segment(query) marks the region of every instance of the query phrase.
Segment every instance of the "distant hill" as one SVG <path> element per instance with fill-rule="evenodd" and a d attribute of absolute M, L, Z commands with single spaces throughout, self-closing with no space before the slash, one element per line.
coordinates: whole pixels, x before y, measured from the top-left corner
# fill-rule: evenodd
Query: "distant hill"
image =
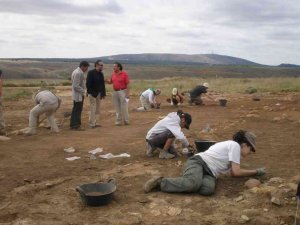
<path fill-rule="evenodd" d="M 290 64 L 285 64 L 283 63 L 278 66 L 279 67 L 300 67 L 300 65 Z"/>
<path fill-rule="evenodd" d="M 129 63 L 144 63 L 177 64 L 192 64 L 213 65 L 250 65 L 252 66 L 260 64 L 251 61 L 235 57 L 221 55 L 213 54 L 197 54 L 193 55 L 183 54 L 162 54 L 149 53 L 145 54 L 124 54 L 108 56 L 98 57 L 104 61 L 117 61 Z"/>

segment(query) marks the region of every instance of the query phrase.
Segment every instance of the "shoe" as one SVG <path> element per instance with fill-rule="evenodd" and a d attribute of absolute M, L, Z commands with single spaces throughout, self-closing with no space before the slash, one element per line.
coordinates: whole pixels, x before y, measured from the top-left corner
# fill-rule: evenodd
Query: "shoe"
<path fill-rule="evenodd" d="M 175 157 L 175 155 L 171 154 L 168 152 L 164 150 L 161 150 L 159 156 L 160 159 L 171 159 Z"/>
<path fill-rule="evenodd" d="M 86 130 L 80 127 L 71 127 L 70 129 L 74 131 L 84 131 Z"/>
<path fill-rule="evenodd" d="M 149 157 L 153 157 L 153 153 L 155 149 L 156 148 L 153 148 L 147 141 L 146 144 L 146 155 Z"/>
<path fill-rule="evenodd" d="M 117 126 L 122 126 L 122 124 L 117 122 L 114 124 Z"/>
<path fill-rule="evenodd" d="M 101 125 L 97 125 L 91 126 L 92 125 L 88 126 L 92 129 L 100 127 L 103 127 Z"/>
<path fill-rule="evenodd" d="M 7 133 L 4 131 L 0 131 L 0 136 L 7 136 Z"/>
<path fill-rule="evenodd" d="M 130 125 L 130 123 L 128 122 L 124 122 L 125 125 Z"/>
<path fill-rule="evenodd" d="M 155 188 L 159 187 L 163 177 L 160 176 L 156 176 L 150 179 L 144 184 L 144 188 L 143 188 L 145 193 L 147 193 L 151 191 Z"/>

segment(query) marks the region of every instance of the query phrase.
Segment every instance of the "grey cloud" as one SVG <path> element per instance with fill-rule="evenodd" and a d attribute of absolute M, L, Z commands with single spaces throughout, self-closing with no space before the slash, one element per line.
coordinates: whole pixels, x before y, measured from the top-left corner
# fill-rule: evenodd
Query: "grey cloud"
<path fill-rule="evenodd" d="M 118 14 L 123 12 L 123 10 L 117 2 L 113 0 L 107 1 L 103 4 L 95 4 L 87 6 L 80 6 L 73 4 L 67 2 L 62 0 L 25 0 L 27 1 L 21 0 L 2 0 L 1 3 L 0 12 L 9 13 L 30 15 L 51 16 L 64 15 L 68 14 L 75 15 L 79 15 L 81 16 L 86 14 L 100 17 L 109 14 Z"/>
<path fill-rule="evenodd" d="M 222 24 L 233 25 L 245 25 L 249 24 L 252 25 L 261 26 L 273 24 L 275 25 L 280 24 L 289 24 L 300 23 L 299 12 L 300 8 L 297 0 L 294 0 L 286 2 L 285 1 L 269 0 L 262 1 L 258 0 L 247 1 L 239 0 L 224 1 L 218 0 L 218 3 L 211 6 L 211 9 L 214 15 L 215 21 L 216 21 Z"/>

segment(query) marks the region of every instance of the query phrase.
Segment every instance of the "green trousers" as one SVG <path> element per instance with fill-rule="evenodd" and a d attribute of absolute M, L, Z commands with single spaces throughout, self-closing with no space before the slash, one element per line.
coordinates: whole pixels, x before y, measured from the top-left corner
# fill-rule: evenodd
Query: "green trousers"
<path fill-rule="evenodd" d="M 184 169 L 182 177 L 172 178 L 163 178 L 160 185 L 161 191 L 166 192 L 197 192 L 202 195 L 208 196 L 213 194 L 215 190 L 216 183 L 216 179 L 207 165 L 200 156 L 192 156 L 187 162 Z"/>

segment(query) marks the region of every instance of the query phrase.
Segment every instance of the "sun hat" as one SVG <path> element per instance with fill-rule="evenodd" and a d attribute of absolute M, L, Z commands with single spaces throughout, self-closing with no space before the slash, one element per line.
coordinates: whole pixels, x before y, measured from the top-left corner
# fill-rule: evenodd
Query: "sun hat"
<path fill-rule="evenodd" d="M 176 95 L 177 93 L 177 88 L 173 88 L 172 91 L 172 95 Z"/>
<path fill-rule="evenodd" d="M 251 146 L 253 150 L 254 153 L 256 149 L 256 135 L 255 137 L 254 133 L 246 131 L 248 132 L 245 133 L 245 137 L 247 141 L 248 141 Z"/>
<path fill-rule="evenodd" d="M 208 88 L 209 86 L 210 85 L 206 82 L 204 82 L 203 85 L 204 87 Z"/>

